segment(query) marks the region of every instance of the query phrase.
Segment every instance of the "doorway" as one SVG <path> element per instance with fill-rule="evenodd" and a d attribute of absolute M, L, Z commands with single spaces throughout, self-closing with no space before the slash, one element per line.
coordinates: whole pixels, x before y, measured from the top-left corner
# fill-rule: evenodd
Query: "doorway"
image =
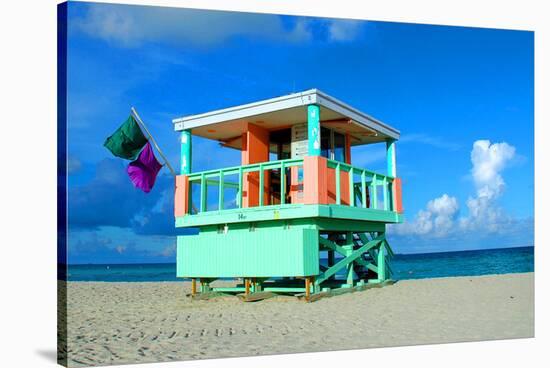
<path fill-rule="evenodd" d="M 281 203 L 281 195 L 283 195 L 286 203 L 291 203 L 289 194 L 290 192 L 290 168 L 286 168 L 282 174 L 280 169 L 274 169 L 270 170 L 270 183 L 269 187 L 270 199 L 270 204 L 276 205 Z M 289 159 L 291 156 L 291 129 L 289 128 L 270 132 L 269 141 L 269 161 L 275 161 Z M 285 183 L 284 193 L 281 193 L 281 175 L 284 175 Z"/>

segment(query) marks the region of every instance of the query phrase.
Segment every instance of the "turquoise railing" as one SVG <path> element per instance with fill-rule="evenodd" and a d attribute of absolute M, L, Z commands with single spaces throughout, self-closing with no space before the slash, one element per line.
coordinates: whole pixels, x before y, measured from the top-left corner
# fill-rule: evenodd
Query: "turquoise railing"
<path fill-rule="evenodd" d="M 353 166 L 345 163 L 333 160 L 327 160 L 327 165 L 329 169 L 334 169 L 335 173 L 335 196 L 336 204 L 341 204 L 341 172 L 347 172 L 349 176 L 348 182 L 349 184 L 349 206 L 356 206 L 355 200 L 358 196 L 360 199 L 360 207 L 384 210 L 388 211 L 393 210 L 392 206 L 393 201 L 391 186 L 394 179 L 393 177 Z M 382 206 L 378 206 L 378 190 L 380 186 L 382 190 Z M 355 182 L 354 175 L 360 175 L 360 181 Z M 366 200 L 369 195 L 370 200 Z"/>
<path fill-rule="evenodd" d="M 225 206 L 224 192 L 226 188 L 231 188 L 236 189 L 236 204 L 238 208 L 242 208 L 243 176 L 248 173 L 258 173 L 259 180 L 258 206 L 264 206 L 265 170 L 280 170 L 280 204 L 284 204 L 286 191 L 285 174 L 287 168 L 303 166 L 303 159 L 287 159 L 285 160 L 273 161 L 206 171 L 188 174 L 189 188 L 195 183 L 200 183 L 200 205 L 199 210 L 195 208 L 194 203 L 190 203 L 195 212 L 207 212 L 207 194 L 208 186 L 217 186 L 219 191 L 218 200 L 218 206 L 217 210 L 223 210 Z M 232 175 L 237 175 L 237 182 L 230 182 L 224 179 Z M 190 201 L 192 201 L 192 196 L 189 197 Z"/>
<path fill-rule="evenodd" d="M 258 206 L 264 206 L 273 204 L 264 202 L 265 170 L 279 170 L 280 178 L 279 205 L 284 205 L 287 192 L 286 169 L 294 167 L 303 167 L 303 158 L 258 163 L 193 173 L 188 175 L 189 187 L 191 189 L 194 185 L 200 187 L 196 204 L 193 200 L 194 192 L 190 190 L 189 201 L 191 213 L 207 212 L 209 204 L 216 205 L 215 200 L 213 204 L 208 197 L 208 188 L 214 188 L 218 191 L 216 211 L 228 209 L 225 202 L 225 189 L 230 188 L 235 190 L 235 208 L 243 208 L 243 179 L 245 174 L 257 173 L 258 187 Z M 349 165 L 345 163 L 333 160 L 327 160 L 327 168 L 334 171 L 334 183 L 327 183 L 329 187 L 334 189 L 335 202 L 338 206 L 342 204 L 342 194 L 341 172 L 348 172 L 349 198 L 349 206 L 390 211 L 394 210 L 391 186 L 394 179 L 393 177 Z M 229 176 L 234 176 L 232 181 L 227 180 Z M 354 180 L 356 175 L 360 177 L 359 181 Z M 378 190 L 382 191 L 381 198 L 379 198 Z"/>

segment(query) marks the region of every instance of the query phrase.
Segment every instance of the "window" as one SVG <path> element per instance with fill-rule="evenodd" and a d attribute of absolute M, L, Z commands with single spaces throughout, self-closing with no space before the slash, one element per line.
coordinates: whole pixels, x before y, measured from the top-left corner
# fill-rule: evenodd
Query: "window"
<path fill-rule="evenodd" d="M 331 130 L 323 127 L 321 127 L 321 155 L 322 157 L 331 158 L 330 154 L 331 148 Z"/>
<path fill-rule="evenodd" d="M 339 133 L 333 132 L 333 143 L 334 141 L 333 148 L 333 159 L 337 161 L 344 162 L 345 162 L 345 137 L 344 135 Z"/>
<path fill-rule="evenodd" d="M 331 159 L 342 162 L 346 162 L 346 150 L 345 135 L 336 132 L 330 129 L 321 126 L 321 156 L 326 158 Z"/>

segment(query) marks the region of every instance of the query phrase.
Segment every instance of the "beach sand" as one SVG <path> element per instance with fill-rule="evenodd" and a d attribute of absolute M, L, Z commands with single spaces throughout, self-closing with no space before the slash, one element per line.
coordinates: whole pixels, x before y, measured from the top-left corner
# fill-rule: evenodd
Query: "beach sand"
<path fill-rule="evenodd" d="M 399 281 L 394 285 L 322 299 L 313 303 L 306 303 L 289 296 L 281 296 L 254 303 L 245 303 L 232 296 L 215 298 L 207 301 L 192 300 L 184 296 L 191 291 L 189 282 L 112 283 L 90 282 L 67 282 L 67 346 L 69 366 L 83 366 L 198 359 L 392 346 L 534 337 L 534 273 L 504 275 L 445 278 Z"/>

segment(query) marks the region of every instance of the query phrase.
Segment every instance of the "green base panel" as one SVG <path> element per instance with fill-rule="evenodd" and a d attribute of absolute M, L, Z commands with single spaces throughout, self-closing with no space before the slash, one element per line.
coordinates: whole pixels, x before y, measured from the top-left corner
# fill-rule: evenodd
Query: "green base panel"
<path fill-rule="evenodd" d="M 177 236 L 177 277 L 212 278 L 231 277 L 267 277 L 306 276 L 317 275 L 319 271 L 318 230 L 299 227 L 284 228 L 280 227 L 274 228 L 250 228 L 232 229 L 226 232 L 205 231 L 193 236 Z"/>

